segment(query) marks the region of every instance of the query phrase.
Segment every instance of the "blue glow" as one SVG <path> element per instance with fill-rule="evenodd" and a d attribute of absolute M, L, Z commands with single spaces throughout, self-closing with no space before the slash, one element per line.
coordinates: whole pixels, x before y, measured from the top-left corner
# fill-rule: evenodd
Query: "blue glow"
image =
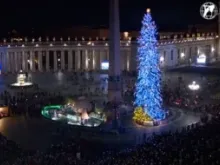
<path fill-rule="evenodd" d="M 138 40 L 138 53 L 137 57 L 138 65 L 138 76 L 136 84 L 135 97 L 135 105 L 139 107 L 143 107 L 144 110 L 152 119 L 157 120 L 161 120 L 165 118 L 165 112 L 162 108 L 161 87 L 161 74 L 159 66 L 159 55 L 157 45 L 157 39 L 156 37 L 157 33 L 157 29 L 155 24 L 152 18 L 150 13 L 146 13 L 143 18 L 141 31 Z"/>

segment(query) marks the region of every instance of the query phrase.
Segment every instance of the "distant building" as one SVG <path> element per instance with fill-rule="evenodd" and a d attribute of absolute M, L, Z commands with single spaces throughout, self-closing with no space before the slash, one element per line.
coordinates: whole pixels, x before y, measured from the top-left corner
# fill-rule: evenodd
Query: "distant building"
<path fill-rule="evenodd" d="M 215 24 L 203 25 L 202 24 L 190 25 L 188 27 L 188 33 L 206 33 L 213 32 L 217 32 L 217 29 L 218 27 L 216 23 Z"/>

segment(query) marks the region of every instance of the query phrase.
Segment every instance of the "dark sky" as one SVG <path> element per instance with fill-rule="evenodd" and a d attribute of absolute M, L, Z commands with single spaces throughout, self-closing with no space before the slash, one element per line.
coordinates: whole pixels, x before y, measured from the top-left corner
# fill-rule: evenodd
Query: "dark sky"
<path fill-rule="evenodd" d="M 108 0 L 73 0 L 67 1 L 59 0 L 1 0 L 1 8 L 0 12 L 1 16 L 1 20 L 0 29 L 2 33 L 11 29 L 26 30 L 31 28 L 40 29 L 62 27 L 69 27 L 79 25 L 92 25 L 96 26 L 101 25 L 108 25 Z M 146 9 L 146 8 L 150 7 L 154 18 L 159 28 L 164 29 L 186 28 L 188 24 L 209 24 L 214 21 L 207 21 L 202 19 L 199 13 L 200 6 L 205 0 L 133 0 L 120 0 L 120 6 L 121 28 L 124 29 L 139 29 L 141 20 Z M 211 2 L 218 4 L 216 0 Z"/>

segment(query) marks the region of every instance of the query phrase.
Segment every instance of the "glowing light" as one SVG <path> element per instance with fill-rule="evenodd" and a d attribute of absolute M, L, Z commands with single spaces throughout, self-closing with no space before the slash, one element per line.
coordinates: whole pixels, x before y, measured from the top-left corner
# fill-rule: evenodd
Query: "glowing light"
<path fill-rule="evenodd" d="M 213 46 L 211 50 L 213 53 L 215 50 Z"/>
<path fill-rule="evenodd" d="M 144 111 L 142 107 L 137 107 L 134 112 L 133 120 L 139 124 L 145 124 L 145 122 L 152 121 L 152 120 Z"/>
<path fill-rule="evenodd" d="M 85 112 L 81 114 L 83 115 L 80 117 L 84 120 L 88 120 L 89 118 L 88 114 L 89 113 Z"/>
<path fill-rule="evenodd" d="M 109 68 L 109 62 L 102 62 L 101 65 L 101 69 L 104 70 L 108 70 Z"/>
<path fill-rule="evenodd" d="M 124 34 L 123 32 L 124 38 L 128 38 L 129 34 L 128 32 L 124 32 Z"/>
<path fill-rule="evenodd" d="M 156 35 L 157 35 L 156 25 L 152 19 L 151 14 L 150 12 L 147 12 L 144 16 L 142 23 L 142 28 L 140 33 L 140 37 L 138 39 L 138 52 L 137 56 L 138 62 L 138 76 L 136 84 L 135 97 L 135 103 L 136 107 L 142 107 L 144 111 L 151 119 L 156 120 L 161 120 L 165 118 L 165 113 L 161 106 L 162 104 L 161 91 L 160 93 L 161 85 L 161 74 L 159 66 L 159 55 L 157 46 L 158 44 Z"/>
<path fill-rule="evenodd" d="M 164 61 L 164 57 L 162 55 L 160 58 L 160 62 L 163 62 Z"/>
<path fill-rule="evenodd" d="M 65 42 L 64 44 L 65 48 L 67 45 Z"/>
<path fill-rule="evenodd" d="M 18 87 L 24 87 L 31 86 L 34 84 L 30 82 L 27 82 L 26 80 L 26 76 L 23 72 L 22 74 L 22 70 L 21 70 L 17 77 L 17 81 L 18 82 L 11 84 L 11 86 Z"/>
<path fill-rule="evenodd" d="M 199 55 L 199 57 L 197 59 L 197 63 L 200 64 L 205 64 L 206 62 L 206 56 L 203 54 Z"/>
<path fill-rule="evenodd" d="M 80 125 L 88 127 L 96 127 L 100 125 L 101 123 L 105 121 L 105 117 L 102 116 L 104 115 L 96 115 L 96 117 L 88 115 L 89 114 L 85 111 L 80 115 L 81 112 L 77 112 L 79 111 L 74 107 L 66 105 L 62 106 L 63 105 L 49 105 L 51 106 L 46 106 L 42 109 L 41 114 L 42 115 L 47 118 L 52 120 L 66 122 L 67 124 L 76 125 Z M 70 110 L 74 112 L 75 113 L 69 113 Z"/>
<path fill-rule="evenodd" d="M 192 84 L 188 85 L 189 89 L 195 91 L 195 90 L 199 90 L 200 88 L 200 86 L 194 81 L 193 80 Z"/>
<path fill-rule="evenodd" d="M 182 51 L 181 56 L 182 59 L 185 55 Z"/>

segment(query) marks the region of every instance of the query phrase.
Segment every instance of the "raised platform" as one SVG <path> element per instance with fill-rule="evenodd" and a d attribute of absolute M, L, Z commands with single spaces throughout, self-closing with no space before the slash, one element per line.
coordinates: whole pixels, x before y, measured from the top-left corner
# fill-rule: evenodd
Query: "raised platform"
<path fill-rule="evenodd" d="M 8 87 L 11 89 L 28 89 L 32 88 L 36 86 L 36 84 L 30 83 L 22 85 L 21 85 L 14 83 L 13 84 L 9 84 Z"/>
<path fill-rule="evenodd" d="M 78 112 L 78 109 L 74 109 L 76 108 L 71 106 L 65 105 L 52 105 L 43 107 L 41 112 L 42 116 L 47 117 L 45 118 L 50 119 L 56 121 L 65 123 L 71 125 L 75 125 L 89 127 L 96 127 L 101 125 L 104 121 L 104 116 L 100 114 L 95 114 L 97 113 L 92 112 L 88 114 L 87 112 Z"/>

